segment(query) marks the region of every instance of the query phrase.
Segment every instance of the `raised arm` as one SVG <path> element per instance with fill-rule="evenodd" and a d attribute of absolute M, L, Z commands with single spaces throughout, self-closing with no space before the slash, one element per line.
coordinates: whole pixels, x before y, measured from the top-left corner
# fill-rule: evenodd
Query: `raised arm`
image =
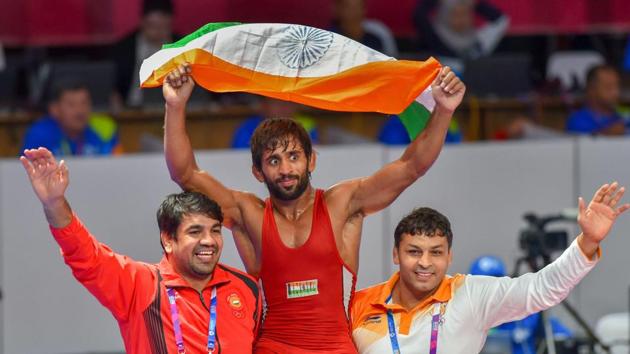
<path fill-rule="evenodd" d="M 212 176 L 198 167 L 186 129 L 185 117 L 186 113 L 186 104 L 195 85 L 191 75 L 191 68 L 187 63 L 170 72 L 163 83 L 163 93 L 165 100 L 165 123 L 164 144 L 166 161 L 171 178 L 175 182 L 183 189 L 201 192 L 213 199 L 221 206 L 224 214 L 224 225 L 229 228 L 242 224 L 242 219 L 237 200 L 241 192 L 230 190 Z"/>
<path fill-rule="evenodd" d="M 595 265 L 597 260 L 596 255 L 601 243 L 607 236 L 618 216 L 630 208 L 629 204 L 616 207 L 626 189 L 619 188 L 617 183 L 602 185 L 587 207 L 580 197 L 578 222 L 582 232 L 565 252 L 560 257 L 537 273 L 529 273 L 516 278 L 469 277 L 466 281 L 466 288 L 471 300 L 472 317 L 479 327 L 486 330 L 499 324 L 519 319 L 536 312 L 552 307 L 563 301 L 571 291 Z"/>
<path fill-rule="evenodd" d="M 51 152 L 44 148 L 24 150 L 24 155 L 20 159 L 29 178 L 35 194 L 41 202 L 53 235 L 62 250 L 65 263 L 71 268 L 76 279 L 80 282 L 119 320 L 125 320 L 133 308 L 144 309 L 152 300 L 152 292 L 157 281 L 156 273 L 146 264 L 134 261 L 125 256 L 117 254 L 94 238 L 73 213 L 64 195 L 69 182 L 68 170 L 63 161 L 57 163 Z M 141 288 L 145 291 L 135 291 Z"/>
<path fill-rule="evenodd" d="M 55 228 L 61 228 L 69 225 L 72 219 L 72 211 L 65 197 L 65 191 L 69 183 L 68 176 L 68 170 L 63 160 L 58 164 L 52 154 L 48 149 L 39 147 L 38 149 L 30 149 L 24 150 L 24 156 L 19 158 L 28 176 L 34 191 L 36 195 L 42 204 L 48 223 Z"/>
<path fill-rule="evenodd" d="M 454 111 L 461 102 L 465 92 L 465 86 L 461 81 L 448 67 L 444 67 L 431 86 L 433 95 L 436 105 L 427 126 L 412 142 L 406 149 L 401 157 L 397 160 L 388 164 L 371 176 L 349 182 L 354 184 L 350 206 L 350 214 L 361 213 L 365 215 L 376 212 L 388 206 L 409 186 L 426 173 L 437 158 L 443 146 L 448 128 Z"/>

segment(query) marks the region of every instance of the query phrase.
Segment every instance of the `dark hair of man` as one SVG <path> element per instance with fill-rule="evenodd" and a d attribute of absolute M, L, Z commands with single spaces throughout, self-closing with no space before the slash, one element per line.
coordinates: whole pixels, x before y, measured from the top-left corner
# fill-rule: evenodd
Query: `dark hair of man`
<path fill-rule="evenodd" d="M 75 79 L 61 79 L 53 84 L 49 101 L 52 102 L 58 102 L 62 97 L 64 93 L 74 91 L 85 90 L 89 92 L 88 86 L 83 82 L 79 80 Z"/>
<path fill-rule="evenodd" d="M 176 194 L 171 194 L 166 197 L 160 206 L 157 212 L 157 220 L 160 232 L 164 232 L 172 238 L 176 238 L 176 232 L 185 215 L 200 214 L 219 221 L 223 223 L 223 215 L 220 207 L 215 201 L 200 193 L 196 192 L 183 192 Z"/>
<path fill-rule="evenodd" d="M 146 15 L 153 12 L 160 12 L 164 14 L 171 15 L 173 14 L 173 3 L 169 0 L 143 0 L 142 15 Z"/>
<path fill-rule="evenodd" d="M 255 167 L 260 171 L 262 170 L 262 156 L 265 151 L 272 151 L 280 147 L 286 150 L 292 147 L 289 145 L 294 138 L 300 144 L 308 161 L 310 161 L 312 150 L 312 143 L 309 135 L 301 124 L 293 119 L 285 118 L 271 118 L 264 120 L 255 130 L 251 139 L 251 147 L 252 161 Z"/>
<path fill-rule="evenodd" d="M 595 82 L 597 79 L 599 72 L 604 71 L 612 71 L 616 73 L 618 72 L 616 68 L 614 66 L 607 64 L 600 64 L 598 65 L 593 66 L 587 71 L 586 80 L 586 87 L 588 88 L 592 86 Z"/>
<path fill-rule="evenodd" d="M 400 244 L 402 235 L 407 234 L 413 236 L 418 235 L 422 235 L 430 237 L 436 236 L 447 237 L 448 248 L 450 249 L 452 245 L 452 232 L 449 220 L 444 215 L 433 209 L 426 207 L 421 207 L 415 209 L 401 220 L 396 227 L 394 236 L 395 240 L 395 247 L 398 248 Z"/>

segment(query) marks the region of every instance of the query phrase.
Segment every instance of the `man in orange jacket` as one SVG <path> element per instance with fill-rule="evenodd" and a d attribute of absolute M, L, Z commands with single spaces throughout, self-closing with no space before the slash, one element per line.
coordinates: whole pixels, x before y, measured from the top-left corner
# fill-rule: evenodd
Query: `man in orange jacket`
<path fill-rule="evenodd" d="M 159 264 L 149 264 L 135 261 L 125 256 L 117 254 L 94 238 L 73 212 L 64 196 L 68 183 L 68 170 L 64 162 L 57 163 L 52 153 L 44 148 L 24 150 L 21 161 L 28 175 L 35 193 L 42 203 L 51 231 L 75 277 L 111 312 L 118 322 L 127 353 L 251 353 L 261 316 L 261 296 L 255 280 L 244 273 L 218 263 L 223 243 L 221 232 L 223 215 L 217 203 L 199 193 L 188 192 L 170 195 L 164 200 L 157 213 L 161 242 L 165 255 Z"/>

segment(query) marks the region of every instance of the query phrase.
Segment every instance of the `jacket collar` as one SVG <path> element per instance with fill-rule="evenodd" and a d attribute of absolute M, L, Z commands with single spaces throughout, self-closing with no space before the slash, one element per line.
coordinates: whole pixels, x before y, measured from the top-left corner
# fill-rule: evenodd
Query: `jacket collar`
<path fill-rule="evenodd" d="M 165 255 L 157 266 L 163 279 L 164 286 L 175 288 L 182 287 L 192 288 L 188 282 L 178 273 L 174 269 L 171 263 Z M 228 273 L 222 268 L 220 263 L 217 263 L 214 269 L 211 280 L 204 286 L 204 289 L 210 288 L 216 286 L 222 285 L 231 281 Z"/>
<path fill-rule="evenodd" d="M 409 312 L 415 312 L 426 308 L 430 305 L 437 302 L 443 303 L 449 301 L 452 296 L 452 289 L 453 277 L 449 276 L 445 276 L 434 293 L 422 301 Z M 392 294 L 394 288 L 400 278 L 399 272 L 395 272 L 392 276 L 384 285 L 381 289 L 381 292 L 377 298 L 370 304 L 373 306 L 381 309 L 390 310 L 405 310 L 401 305 L 392 303 L 386 303 Z"/>

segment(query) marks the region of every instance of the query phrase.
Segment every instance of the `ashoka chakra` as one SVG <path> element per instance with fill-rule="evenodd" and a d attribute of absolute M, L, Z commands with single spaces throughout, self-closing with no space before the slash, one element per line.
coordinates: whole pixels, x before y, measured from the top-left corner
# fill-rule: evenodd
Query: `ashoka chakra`
<path fill-rule="evenodd" d="M 288 26 L 278 44 L 278 55 L 281 61 L 287 66 L 295 69 L 308 67 L 314 64 L 324 56 L 332 43 L 334 35 L 330 32 L 310 27 L 297 25 Z"/>

